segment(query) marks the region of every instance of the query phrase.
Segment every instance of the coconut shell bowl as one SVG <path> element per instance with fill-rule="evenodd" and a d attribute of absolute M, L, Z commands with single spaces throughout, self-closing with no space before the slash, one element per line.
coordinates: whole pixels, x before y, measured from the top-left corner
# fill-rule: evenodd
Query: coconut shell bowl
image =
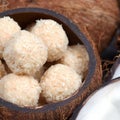
<path fill-rule="evenodd" d="M 70 97 L 58 102 L 46 104 L 41 106 L 35 107 L 20 107 L 15 104 L 13 104 L 0 98 L 0 120 L 65 120 L 69 119 L 69 117 L 73 112 L 75 108 L 85 100 L 85 98 L 99 87 L 101 86 L 102 82 L 102 72 L 100 59 L 96 49 L 94 43 L 84 35 L 72 21 L 62 15 L 50 10 L 38 8 L 18 8 L 20 9 L 15 9 L 7 11 L 0 13 L 0 17 L 9 16 L 19 23 L 22 29 L 25 29 L 26 27 L 34 22 L 39 19 L 50 19 L 54 20 L 60 24 L 61 24 L 67 35 L 69 40 L 69 45 L 82 44 L 84 45 L 88 53 L 89 57 L 89 62 L 88 71 L 85 77 L 81 87 L 71 96 Z M 72 90 L 72 85 L 71 88 Z"/>

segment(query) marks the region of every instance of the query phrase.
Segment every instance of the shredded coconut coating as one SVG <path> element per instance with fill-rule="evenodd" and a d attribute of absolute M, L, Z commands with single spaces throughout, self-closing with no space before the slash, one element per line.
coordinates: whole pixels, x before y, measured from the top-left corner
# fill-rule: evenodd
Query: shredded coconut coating
<path fill-rule="evenodd" d="M 5 100 L 18 105 L 21 106 L 37 106 L 41 89 L 37 80 L 36 81 L 33 77 L 27 76 L 19 76 L 14 74 L 10 74 L 8 75 L 7 75 L 0 80 L 0 97 Z"/>
<path fill-rule="evenodd" d="M 51 66 L 44 74 L 41 79 L 40 84 L 40 85 L 42 89 L 42 96 L 44 96 L 45 97 L 47 102 L 49 103 L 51 102 L 55 102 L 63 100 L 69 97 L 78 90 L 81 85 L 82 81 L 81 83 L 81 76 L 76 73 L 73 69 L 65 65 L 61 64 L 57 64 L 52 66 Z"/>
<path fill-rule="evenodd" d="M 63 28 L 62 29 L 62 25 L 58 24 L 56 21 L 48 19 L 44 20 L 39 20 L 35 21 L 38 22 L 31 28 L 31 32 L 35 34 L 40 38 L 42 38 L 44 42 L 48 48 L 48 60 L 46 61 L 51 62 L 56 61 L 61 58 L 63 54 L 67 48 L 68 43 L 68 39 L 66 34 Z"/>
<path fill-rule="evenodd" d="M 7 73 L 3 64 L 0 59 L 0 78 L 1 78 L 7 74 Z"/>
<path fill-rule="evenodd" d="M 64 64 L 72 68 L 79 74 L 83 76 L 84 76 L 88 69 L 89 59 L 88 53 L 85 47 L 83 46 L 85 45 L 81 45 L 77 44 L 78 45 L 69 46 L 67 50 L 64 54 L 64 55 L 60 61 L 60 63 Z"/>
<path fill-rule="evenodd" d="M 3 55 L 4 58 L 8 66 L 11 70 L 13 73 L 20 74 L 34 75 L 36 71 L 38 71 L 43 65 L 46 62 L 47 58 L 47 48 L 42 41 L 43 40 L 38 39 L 38 37 L 37 37 L 33 34 L 24 30 L 20 32 L 16 34 L 15 34 L 11 41 L 7 44 L 4 50 Z"/>
<path fill-rule="evenodd" d="M 11 18 L 7 16 L 7 17 L 0 18 L 0 58 L 2 58 L 3 51 L 5 46 L 7 42 L 11 39 L 12 35 L 20 31 L 21 29 L 17 22 L 16 22 Z"/>

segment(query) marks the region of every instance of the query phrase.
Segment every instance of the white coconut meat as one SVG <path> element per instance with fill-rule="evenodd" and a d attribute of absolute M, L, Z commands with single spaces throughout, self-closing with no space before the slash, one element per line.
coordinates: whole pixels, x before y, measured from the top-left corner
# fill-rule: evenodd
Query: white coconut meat
<path fill-rule="evenodd" d="M 113 79 L 120 77 L 120 65 L 119 63 L 117 68 L 116 68 L 112 78 Z"/>
<path fill-rule="evenodd" d="M 19 76 L 14 74 L 10 74 L 8 75 L 7 75 L 0 80 L 0 97 L 5 100 L 18 105 L 21 106 L 37 106 L 41 89 L 37 80 L 36 81 L 33 77 L 27 76 Z"/>
<path fill-rule="evenodd" d="M 43 39 L 43 41 L 46 45 L 48 48 L 48 57 L 47 61 L 50 62 L 56 61 L 60 59 L 65 51 L 66 51 L 68 43 L 68 39 L 66 34 L 63 28 L 62 29 L 62 25 L 58 24 L 56 21 L 49 19 L 40 19 L 42 20 L 37 20 L 35 25 L 31 28 L 30 27 L 31 32 L 35 34 L 41 39 Z"/>
<path fill-rule="evenodd" d="M 21 74 L 34 75 L 36 71 L 38 71 L 43 65 L 47 60 L 47 48 L 43 42 L 43 41 L 38 38 L 38 37 L 31 33 L 27 31 L 23 30 L 16 34 L 15 34 L 11 40 L 6 46 L 3 53 L 3 56 L 6 62 L 6 63 L 12 72 L 17 74 Z"/>
<path fill-rule="evenodd" d="M 88 69 L 89 59 L 88 53 L 84 45 L 76 44 L 78 45 L 73 45 L 68 47 L 68 48 L 61 59 L 60 60 L 59 62 L 68 66 L 72 68 L 79 74 L 83 76 L 85 76 L 86 73 Z"/>
<path fill-rule="evenodd" d="M 77 118 L 75 119 L 78 120 L 120 120 L 120 93 L 119 95 L 120 87 L 120 78 L 119 81 L 114 82 L 97 91 L 95 94 L 91 95 L 91 97 L 89 97 L 87 101 L 84 105 L 83 107 L 78 114 Z"/>
<path fill-rule="evenodd" d="M 81 86 L 82 82 L 81 83 L 82 79 L 81 76 L 80 76 L 71 68 L 65 65 L 59 64 L 55 64 L 57 65 L 54 65 L 47 69 L 47 70 L 42 77 L 40 83 L 40 85 L 42 89 L 42 94 L 44 98 L 45 98 L 48 103 L 53 102 L 55 102 L 63 100 L 73 95 Z"/>
<path fill-rule="evenodd" d="M 13 35 L 21 30 L 21 29 L 17 22 L 15 21 L 11 18 L 7 16 L 7 17 L 0 18 L 0 58 L 2 58 L 3 51 L 6 44 L 11 38 L 12 36 Z"/>

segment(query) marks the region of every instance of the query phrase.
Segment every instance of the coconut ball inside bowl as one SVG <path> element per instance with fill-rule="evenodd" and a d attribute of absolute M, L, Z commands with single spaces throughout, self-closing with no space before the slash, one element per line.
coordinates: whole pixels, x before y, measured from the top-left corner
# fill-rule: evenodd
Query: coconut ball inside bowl
<path fill-rule="evenodd" d="M 9 74 L 7 75 L 0 80 L 0 97 L 4 99 L 5 100 L 23 107 L 26 106 L 37 106 L 39 97 L 41 90 L 41 89 L 37 80 L 36 81 L 33 77 L 27 76 L 20 76 L 13 74 Z"/>
<path fill-rule="evenodd" d="M 21 28 L 20 27 L 18 24 L 18 23 L 8 16 L 1 18 L 0 19 L 0 58 L 2 58 L 3 51 L 6 44 L 11 38 L 12 36 L 13 35 L 18 32 L 19 32 Z"/>
<path fill-rule="evenodd" d="M 33 24 L 31 29 L 30 27 L 30 31 L 36 35 L 41 39 L 42 37 L 43 41 L 48 48 L 48 57 L 47 61 L 50 62 L 59 60 L 63 55 L 64 52 L 66 51 L 68 43 L 68 38 L 62 26 L 63 25 L 61 25 L 55 21 L 51 19 L 40 19 L 42 20 L 37 20 L 35 25 L 33 27 Z"/>
<path fill-rule="evenodd" d="M 34 75 L 36 71 L 38 71 L 43 65 L 46 62 L 47 58 L 47 48 L 43 42 L 43 41 L 33 34 L 27 31 L 23 30 L 13 36 L 11 40 L 6 46 L 3 53 L 3 56 L 9 68 L 10 68 L 13 73 L 20 74 Z"/>
<path fill-rule="evenodd" d="M 84 74 L 86 74 L 88 70 L 89 58 L 88 53 L 84 45 L 76 44 L 78 45 L 73 45 L 68 47 L 68 48 L 61 59 L 60 60 L 59 62 L 63 64 L 67 65 L 74 69 L 77 73 L 85 77 L 86 75 Z"/>
<path fill-rule="evenodd" d="M 73 69 L 65 65 L 61 64 L 58 64 L 54 65 L 49 68 L 48 69 L 44 74 L 41 79 L 40 84 L 40 85 L 42 89 L 42 95 L 47 99 L 45 100 L 49 103 L 50 102 L 55 102 L 63 100 L 73 95 L 73 93 L 74 93 L 79 89 L 82 84 L 82 77 L 76 73 Z"/>

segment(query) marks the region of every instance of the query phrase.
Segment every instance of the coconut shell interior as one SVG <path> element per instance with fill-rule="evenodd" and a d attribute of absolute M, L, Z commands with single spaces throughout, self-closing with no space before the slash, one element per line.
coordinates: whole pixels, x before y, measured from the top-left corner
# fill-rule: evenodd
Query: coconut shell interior
<path fill-rule="evenodd" d="M 102 75 L 101 62 L 99 56 L 95 47 L 95 44 L 90 40 L 92 39 L 87 40 L 87 39 L 78 28 L 74 23 L 65 17 L 64 16 L 52 11 L 46 9 L 34 8 L 19 8 L 21 9 L 16 9 L 7 11 L 0 14 L 0 17 L 7 16 L 9 16 L 16 20 L 22 28 L 26 28 L 26 26 L 34 22 L 35 22 L 36 19 L 51 19 L 55 20 L 62 25 L 68 36 L 70 44 L 75 44 L 80 43 L 84 44 L 88 52 L 90 60 L 89 63 L 89 68 L 88 73 L 84 81 L 84 83 L 82 87 L 78 90 L 78 92 L 69 98 L 63 101 L 59 101 L 61 102 L 47 104 L 43 106 L 34 108 L 20 107 L 18 106 L 3 100 L 4 99 L 0 99 L 0 119 L 3 120 L 67 120 L 72 113 L 75 108 L 91 93 L 100 86 L 101 86 L 102 82 Z"/>

